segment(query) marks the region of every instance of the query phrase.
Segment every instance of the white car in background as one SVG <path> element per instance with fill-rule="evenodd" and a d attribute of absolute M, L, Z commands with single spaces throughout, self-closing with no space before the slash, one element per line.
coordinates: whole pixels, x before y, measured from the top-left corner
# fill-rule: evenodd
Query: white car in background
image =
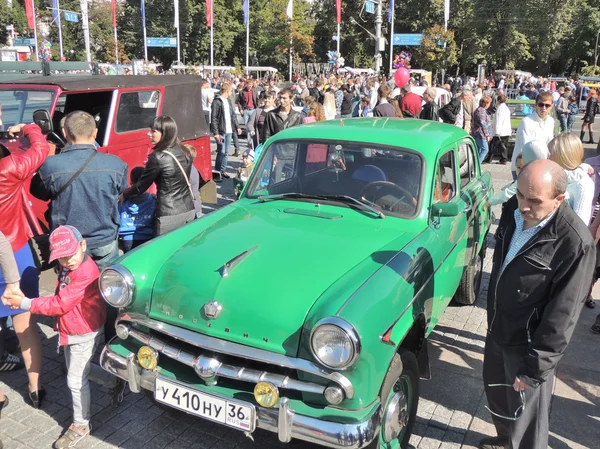
<path fill-rule="evenodd" d="M 436 96 L 435 100 L 440 108 L 449 103 L 452 98 L 452 94 L 447 90 L 439 87 L 435 87 L 436 91 Z M 412 86 L 411 91 L 412 92 L 422 97 L 426 87 L 418 86 Z M 425 104 L 425 101 L 422 102 Z"/>

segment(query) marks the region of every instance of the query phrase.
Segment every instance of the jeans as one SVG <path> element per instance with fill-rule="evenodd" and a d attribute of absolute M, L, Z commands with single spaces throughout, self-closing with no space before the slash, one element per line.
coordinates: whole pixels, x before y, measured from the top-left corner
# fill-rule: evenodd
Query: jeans
<path fill-rule="evenodd" d="M 98 333 L 96 337 L 85 342 L 65 346 L 64 351 L 67 368 L 67 384 L 72 393 L 73 411 L 73 422 L 75 425 L 82 426 L 88 425 L 90 417 L 91 393 L 89 382 L 89 377 L 91 369 L 91 361 L 97 345 L 102 337 L 102 333 Z"/>
<path fill-rule="evenodd" d="M 224 139 L 220 142 L 217 142 L 217 151 L 215 163 L 215 170 L 216 170 L 222 173 L 226 172 L 227 166 L 227 162 L 229 149 L 231 145 L 232 135 L 230 132 L 221 136 Z"/>
<path fill-rule="evenodd" d="M 112 263 L 119 255 L 118 244 L 118 240 L 116 239 L 111 243 L 102 247 L 94 248 L 88 248 L 86 252 L 96 263 L 100 271 L 112 264 Z"/>
<path fill-rule="evenodd" d="M 568 127 L 568 114 L 558 114 L 558 118 L 560 123 L 560 127 L 561 133 L 567 131 Z"/>
<path fill-rule="evenodd" d="M 210 129 L 210 111 L 205 110 L 204 113 L 205 119 L 208 126 L 208 129 Z"/>
<path fill-rule="evenodd" d="M 487 139 L 478 137 L 474 137 L 474 139 L 477 145 L 479 153 L 479 158 L 481 164 L 487 155 L 489 150 L 489 147 Z"/>
<path fill-rule="evenodd" d="M 248 148 L 252 148 L 252 138 L 248 129 L 248 123 L 251 116 L 254 113 L 255 109 L 245 109 L 244 112 L 244 122 L 246 126 L 246 133 L 248 144 Z"/>

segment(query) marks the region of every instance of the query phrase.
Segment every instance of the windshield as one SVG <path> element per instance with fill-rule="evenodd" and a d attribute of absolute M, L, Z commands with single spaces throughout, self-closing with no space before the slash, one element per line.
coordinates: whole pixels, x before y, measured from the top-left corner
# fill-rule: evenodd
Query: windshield
<path fill-rule="evenodd" d="M 5 130 L 10 126 L 22 123 L 29 123 L 33 122 L 33 113 L 37 110 L 44 109 L 50 112 L 55 93 L 54 91 L 28 90 L 0 90 L 0 101 L 1 119 Z"/>
<path fill-rule="evenodd" d="M 530 101 L 532 102 L 526 103 L 525 102 L 519 103 L 506 103 L 509 109 L 512 117 L 523 117 L 528 115 L 532 113 L 533 111 L 534 102 Z"/>
<path fill-rule="evenodd" d="M 278 142 L 271 145 L 266 149 L 258 167 L 253 170 L 253 176 L 246 192 L 247 197 L 255 198 L 260 196 L 275 195 L 290 193 L 306 195 L 339 197 L 345 195 L 374 205 L 386 214 L 404 217 L 416 216 L 421 191 L 422 161 L 419 155 L 407 149 L 385 147 L 369 144 L 314 141 L 312 142 Z"/>

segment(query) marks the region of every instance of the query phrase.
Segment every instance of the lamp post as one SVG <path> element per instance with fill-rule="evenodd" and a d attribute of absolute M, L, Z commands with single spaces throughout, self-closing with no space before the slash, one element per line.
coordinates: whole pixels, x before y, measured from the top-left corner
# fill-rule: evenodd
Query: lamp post
<path fill-rule="evenodd" d="M 597 35 L 595 46 L 594 57 L 594 64 L 595 68 L 597 66 L 598 58 L 598 46 L 600 34 L 600 30 L 599 28 Z"/>

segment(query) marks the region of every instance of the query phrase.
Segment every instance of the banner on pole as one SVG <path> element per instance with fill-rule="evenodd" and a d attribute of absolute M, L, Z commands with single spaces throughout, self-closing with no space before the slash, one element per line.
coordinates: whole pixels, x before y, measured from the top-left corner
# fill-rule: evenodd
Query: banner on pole
<path fill-rule="evenodd" d="M 52 0 L 52 15 L 53 19 L 57 19 L 59 14 L 59 5 L 58 0 Z"/>
<path fill-rule="evenodd" d="M 35 27 L 34 9 L 33 2 L 35 0 L 25 0 L 25 6 L 26 14 L 28 25 L 30 29 L 34 29 Z"/>
<path fill-rule="evenodd" d="M 288 3 L 286 11 L 286 14 L 290 20 L 291 19 L 293 18 L 293 0 L 289 0 Z"/>
<path fill-rule="evenodd" d="M 146 24 L 145 5 L 145 1 L 143 0 L 141 0 L 141 10 L 142 24 L 144 29 L 146 28 Z"/>
<path fill-rule="evenodd" d="M 394 15 L 394 6 L 395 1 L 393 0 L 389 0 L 388 20 L 389 23 L 392 23 Z"/>
<path fill-rule="evenodd" d="M 112 14 L 113 24 L 113 28 L 116 28 L 117 24 L 116 15 L 116 0 L 111 0 Z"/>
<path fill-rule="evenodd" d="M 178 47 L 177 46 L 177 37 L 148 37 L 146 40 L 146 45 L 149 47 L 174 48 Z"/>
<path fill-rule="evenodd" d="M 244 17 L 243 22 L 244 24 L 248 24 L 249 20 L 249 0 L 244 0 L 243 3 L 243 13 Z"/>
<path fill-rule="evenodd" d="M 72 12 L 68 11 L 64 11 L 64 17 L 65 21 L 75 22 L 77 23 L 79 22 L 79 18 L 77 13 Z"/>
<path fill-rule="evenodd" d="M 207 25 L 208 27 L 212 27 L 212 21 L 213 7 L 212 0 L 206 0 L 206 5 L 207 11 L 206 16 L 207 14 Z"/>
<path fill-rule="evenodd" d="M 341 24 L 342 10 L 341 0 L 336 0 L 336 22 Z"/>
<path fill-rule="evenodd" d="M 178 0 L 174 0 L 174 26 L 175 28 L 179 28 L 179 2 Z"/>
<path fill-rule="evenodd" d="M 447 25 L 450 15 L 450 0 L 445 0 L 444 5 L 444 16 L 445 24 Z"/>

